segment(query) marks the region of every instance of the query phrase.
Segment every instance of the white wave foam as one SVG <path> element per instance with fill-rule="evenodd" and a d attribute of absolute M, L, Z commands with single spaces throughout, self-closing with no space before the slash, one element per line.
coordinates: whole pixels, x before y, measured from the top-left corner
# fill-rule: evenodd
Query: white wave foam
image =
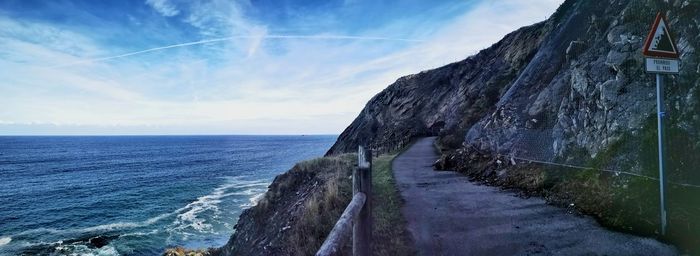
<path fill-rule="evenodd" d="M 159 229 L 154 229 L 148 232 L 140 232 L 126 233 L 119 236 L 121 237 L 140 236 L 148 236 L 153 235 L 159 232 Z"/>
<path fill-rule="evenodd" d="M 24 231 L 16 234 L 12 236 L 22 236 L 31 234 L 42 233 L 60 234 L 66 232 L 65 230 L 61 230 L 50 228 L 36 228 L 38 229 L 33 229 Z"/>
<path fill-rule="evenodd" d="M 184 230 L 191 229 L 198 232 L 214 232 L 212 223 L 208 223 L 206 219 L 200 217 L 200 213 L 211 212 L 214 219 L 217 219 L 221 212 L 219 205 L 225 197 L 237 195 L 255 195 L 266 189 L 269 183 L 264 180 L 244 180 L 245 177 L 239 176 L 237 177 L 226 177 L 224 184 L 214 189 L 213 193 L 199 197 L 194 201 L 182 208 L 182 213 L 178 214 L 168 230 L 171 232 L 183 233 Z M 232 189 L 247 189 L 243 191 L 228 192 Z"/>
<path fill-rule="evenodd" d="M 113 247 L 108 245 L 100 248 L 96 248 L 92 249 L 84 245 L 63 245 L 55 247 L 56 252 L 63 254 L 70 255 L 93 256 L 118 256 L 119 254 L 117 250 Z"/>
<path fill-rule="evenodd" d="M 129 228 L 135 228 L 148 226 L 153 224 L 176 213 L 177 212 L 171 212 L 169 213 L 165 213 L 149 219 L 139 222 L 119 222 L 113 223 L 94 226 L 75 230 L 80 233 L 93 232 L 102 231 L 106 231 L 119 230 Z"/>
<path fill-rule="evenodd" d="M 48 246 L 52 246 L 59 245 L 63 244 L 63 240 L 58 240 L 60 241 L 52 242 L 39 241 L 37 242 L 21 241 L 20 243 L 20 247 L 23 248 L 31 247 Z"/>
<path fill-rule="evenodd" d="M 217 187 L 214 192 L 215 193 L 220 192 L 218 191 L 223 191 L 234 188 L 239 189 L 251 187 L 264 186 L 268 186 L 269 182 L 261 179 L 255 180 L 243 180 L 244 176 L 239 176 L 235 177 L 225 177 L 226 182 L 221 186 Z"/>
<path fill-rule="evenodd" d="M 156 223 L 171 216 L 175 215 L 175 220 L 165 229 L 169 234 L 168 240 L 174 233 L 182 236 L 186 239 L 188 235 L 193 235 L 192 231 L 201 233 L 204 232 L 214 232 L 213 225 L 200 215 L 205 212 L 211 212 L 214 219 L 217 219 L 221 212 L 218 205 L 222 202 L 223 199 L 232 196 L 251 196 L 248 203 L 241 206 L 245 208 L 255 205 L 262 197 L 267 189 L 269 182 L 262 180 L 245 180 L 245 177 L 238 177 L 226 177 L 224 184 L 214 189 L 210 194 L 199 197 L 194 201 L 174 211 L 156 216 L 143 221 L 129 222 L 118 222 L 105 224 L 82 228 L 61 230 L 49 228 L 40 228 L 31 230 L 27 230 L 11 236 L 0 238 L 0 246 L 6 245 L 12 241 L 11 237 L 26 236 L 31 236 L 37 234 L 48 233 L 60 235 L 64 238 L 67 236 L 78 236 L 88 233 L 96 233 L 108 231 L 125 230 L 145 227 Z M 85 251 L 81 248 L 72 248 L 79 245 L 73 245 L 69 248 L 58 242 L 44 244 L 57 244 L 65 249 L 83 251 L 85 252 L 76 255 L 118 255 L 113 248 L 109 248 L 99 251 Z M 141 232 L 123 234 L 127 236 L 131 235 L 135 236 L 152 235 L 153 232 L 142 233 Z M 113 249 L 115 254 L 110 254 Z"/>
<path fill-rule="evenodd" d="M 12 241 L 11 237 L 1 237 L 0 240 L 0 246 L 3 246 L 8 244 Z"/>
<path fill-rule="evenodd" d="M 259 192 L 253 196 L 249 198 L 249 203 L 243 204 L 239 206 L 244 209 L 252 207 L 256 205 L 262 199 L 266 192 L 267 191 L 261 191 L 263 192 Z"/>
<path fill-rule="evenodd" d="M 163 219 L 173 215 L 180 211 L 182 211 L 179 208 L 177 211 L 163 214 L 157 216 L 143 221 L 137 222 L 118 222 L 112 223 L 93 226 L 84 228 L 60 230 L 56 229 L 48 228 L 41 228 L 29 230 L 24 231 L 17 234 L 13 235 L 15 237 L 36 234 L 48 233 L 65 236 L 79 236 L 86 233 L 97 233 L 107 231 L 121 230 L 125 229 L 145 227 L 153 224 Z M 0 240 L 0 247 L 1 245 L 2 240 Z"/>

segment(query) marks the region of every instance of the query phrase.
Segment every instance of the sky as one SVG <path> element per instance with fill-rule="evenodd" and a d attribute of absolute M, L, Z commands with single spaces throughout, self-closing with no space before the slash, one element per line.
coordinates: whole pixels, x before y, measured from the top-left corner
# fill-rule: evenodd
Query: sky
<path fill-rule="evenodd" d="M 2 0 L 0 4 L 0 135 L 101 135 L 208 134 L 340 134 L 373 96 L 401 77 L 464 59 L 491 45 L 513 30 L 544 20 L 556 10 L 563 0 L 463 0 L 459 1 L 407 0 L 386 1 L 378 0 L 202 0 L 121 0 L 117 1 L 67 0 Z"/>

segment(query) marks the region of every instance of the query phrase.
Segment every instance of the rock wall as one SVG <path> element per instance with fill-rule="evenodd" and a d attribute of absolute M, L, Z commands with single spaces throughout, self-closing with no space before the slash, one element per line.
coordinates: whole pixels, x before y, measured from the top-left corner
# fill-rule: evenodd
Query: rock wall
<path fill-rule="evenodd" d="M 401 78 L 370 100 L 360 114 L 341 135 L 328 154 L 353 151 L 358 143 L 367 144 L 380 152 L 403 146 L 416 136 L 437 135 L 444 155 L 466 146 L 500 154 L 522 156 L 539 160 L 582 165 L 604 153 L 616 155 L 602 167 L 643 172 L 644 167 L 636 159 L 644 156 L 637 145 L 650 128 L 655 114 L 655 76 L 644 73 L 641 46 L 657 11 L 664 9 L 678 44 L 682 59 L 681 74 L 666 79 L 666 96 L 669 112 L 669 132 L 692 141 L 692 145 L 682 145 L 683 151 L 700 152 L 698 108 L 700 83 L 698 55 L 694 52 L 700 41 L 700 1 L 680 0 L 671 1 L 643 0 L 580 1 L 568 0 L 546 21 L 519 29 L 492 46 L 465 60 L 442 67 Z M 688 177 L 680 170 L 678 176 Z M 618 152 L 608 152 L 614 146 Z"/>
<path fill-rule="evenodd" d="M 456 149 L 461 143 L 462 133 L 486 113 L 492 110 L 499 97 L 508 87 L 515 76 L 520 73 L 533 56 L 552 24 L 550 21 L 522 28 L 508 35 L 504 39 L 476 55 L 462 61 L 439 68 L 400 78 L 394 83 L 370 100 L 360 114 L 345 130 L 329 151 L 328 155 L 355 151 L 358 144 L 368 145 L 376 152 L 384 152 L 405 146 L 412 138 L 439 134 L 446 138 L 453 138 L 452 147 Z"/>
<path fill-rule="evenodd" d="M 489 177 L 508 179 L 506 183 L 537 187 L 541 186 L 543 173 L 540 167 L 514 168 L 517 175 L 508 175 L 501 166 L 513 162 L 512 156 L 569 164 L 589 166 L 594 163 L 594 167 L 642 173 L 655 171 L 655 78 L 643 71 L 642 43 L 657 10 L 664 10 L 677 40 L 682 59 L 681 74 L 667 79 L 665 92 L 668 112 L 669 179 L 700 185 L 700 176 L 693 171 L 700 163 L 700 59 L 694 50 L 700 46 L 700 0 L 613 0 L 607 1 L 567 0 L 549 19 L 511 33 L 495 44 L 464 60 L 439 68 L 400 78 L 370 100 L 355 120 L 348 126 L 328 152 L 329 157 L 356 151 L 357 145 L 366 145 L 379 153 L 401 148 L 417 137 L 437 135 L 443 161 L 437 164 L 453 169 L 473 169 L 499 171 Z M 261 204 L 244 212 L 229 243 L 220 249 L 224 255 L 275 255 L 305 249 L 293 247 L 303 238 L 287 234 L 305 234 L 301 222 L 311 198 L 328 193 L 322 184 L 338 177 L 347 177 L 351 165 L 342 157 L 313 168 L 298 166 L 275 179 Z M 325 225 L 314 232 L 324 234 L 340 212 L 325 215 Z M 319 236 L 310 236 L 315 244 L 322 242 Z M 344 175 L 329 172 L 340 168 Z M 648 202 L 625 197 L 627 201 Z M 588 201 L 599 200 L 593 196 Z"/>

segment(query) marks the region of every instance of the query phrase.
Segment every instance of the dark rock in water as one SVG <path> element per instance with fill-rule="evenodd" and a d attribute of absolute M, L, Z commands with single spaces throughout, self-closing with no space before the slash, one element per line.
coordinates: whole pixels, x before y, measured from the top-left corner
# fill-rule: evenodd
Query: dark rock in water
<path fill-rule="evenodd" d="M 97 248 L 99 248 L 103 247 L 107 245 L 111 239 L 107 238 L 109 237 L 100 236 L 96 236 L 98 237 L 93 237 L 89 239 L 89 243 L 93 246 Z"/>
<path fill-rule="evenodd" d="M 21 255 L 75 255 L 74 249 L 78 246 L 86 246 L 89 248 L 101 248 L 109 244 L 109 242 L 119 237 L 119 235 L 99 235 L 97 236 L 84 236 L 76 238 L 63 240 L 59 242 L 39 244 L 25 247 L 20 254 Z"/>

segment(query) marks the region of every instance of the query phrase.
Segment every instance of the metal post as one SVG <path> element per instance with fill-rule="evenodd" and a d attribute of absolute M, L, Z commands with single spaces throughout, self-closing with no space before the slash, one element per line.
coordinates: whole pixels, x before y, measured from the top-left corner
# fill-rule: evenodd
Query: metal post
<path fill-rule="evenodd" d="M 362 192 L 366 195 L 366 199 L 365 203 L 357 217 L 353 227 L 353 255 L 358 256 L 369 256 L 371 248 L 371 240 L 372 222 L 371 211 L 372 189 L 372 183 L 371 179 L 372 175 L 372 169 L 371 165 L 372 159 L 372 151 L 360 146 L 358 152 L 358 166 L 353 177 L 353 193 Z"/>
<path fill-rule="evenodd" d="M 663 120 L 665 115 L 664 108 L 664 93 L 663 76 L 660 74 L 656 74 L 657 90 L 657 116 L 658 146 L 659 179 L 660 193 L 660 207 L 661 229 L 661 234 L 662 236 L 666 234 L 667 224 L 667 216 L 665 202 L 665 177 L 664 173 L 665 169 L 664 156 L 664 151 Z"/>

